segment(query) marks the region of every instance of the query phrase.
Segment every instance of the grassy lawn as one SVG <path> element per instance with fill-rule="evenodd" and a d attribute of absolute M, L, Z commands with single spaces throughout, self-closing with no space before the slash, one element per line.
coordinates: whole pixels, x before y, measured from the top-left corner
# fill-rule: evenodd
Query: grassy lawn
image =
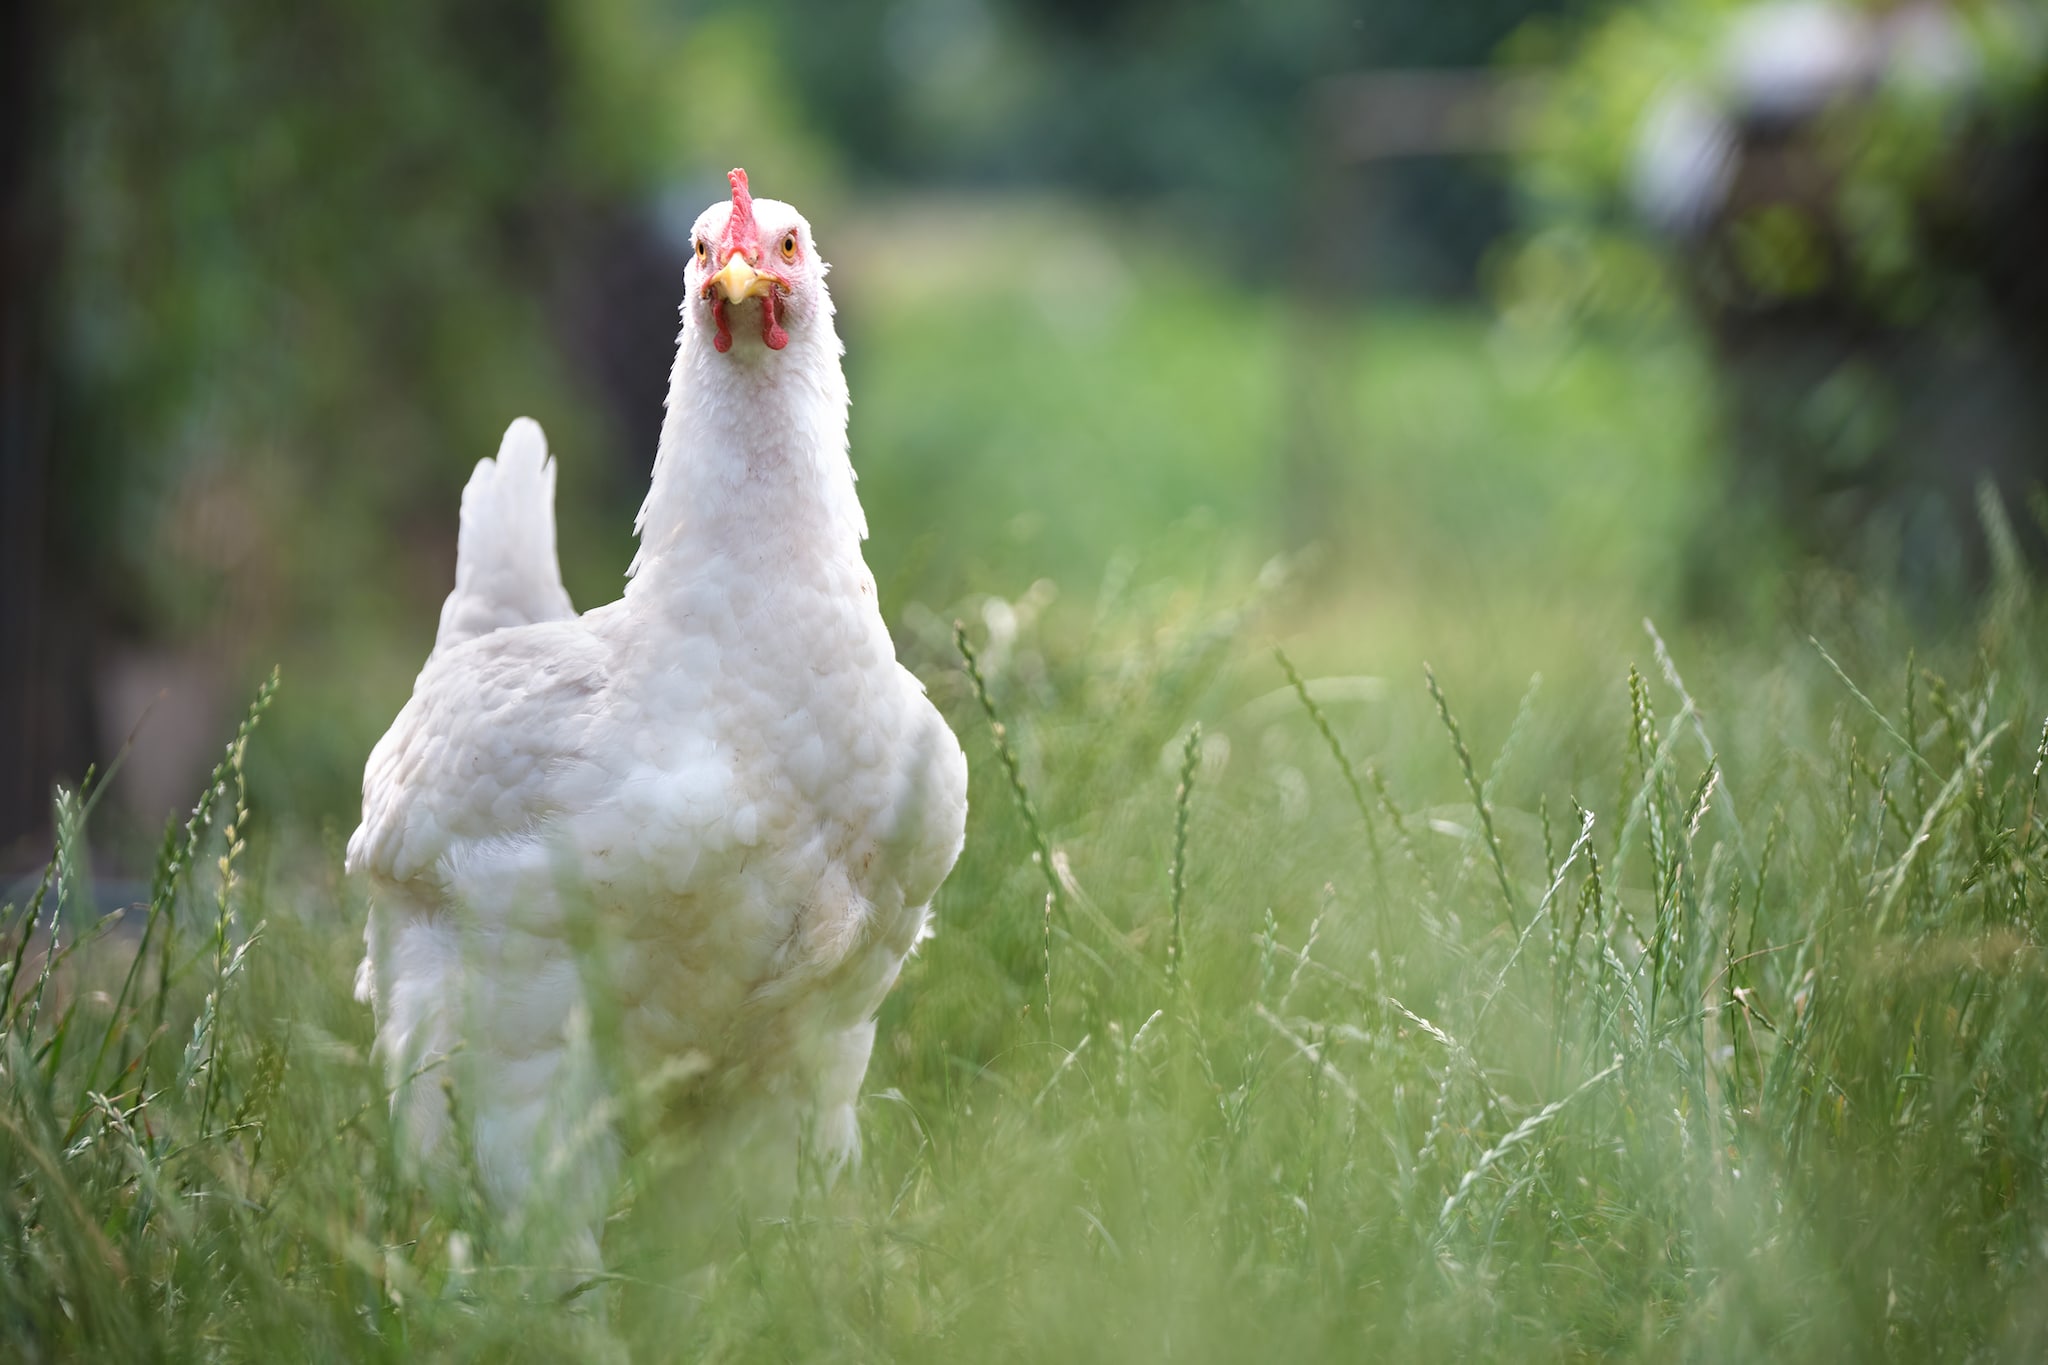
<path fill-rule="evenodd" d="M 1698 381 L 1684 356 L 1592 346 L 1557 353 L 1460 317 L 1388 317 L 1320 332 L 1302 381 L 1299 319 L 1168 278 L 1074 335 L 1027 294 L 847 307 L 857 461 L 898 646 L 962 735 L 974 773 L 968 843 L 927 944 L 887 1003 L 863 1109 L 864 1165 L 784 1214 L 736 1224 L 699 1266 L 677 1255 L 660 1210 L 674 1142 L 657 1131 L 635 1161 L 606 1245 L 616 1275 L 576 1311 L 530 1295 L 518 1247 L 496 1244 L 465 1190 L 429 1197 L 398 1168 L 351 978 L 363 912 L 337 873 L 349 784 L 425 649 L 438 584 L 392 604 L 373 644 L 295 641 L 274 706 L 227 759 L 202 816 L 166 842 L 141 955 L 87 945 L 45 978 L 31 952 L 6 980 L 0 1111 L 0 1352 L 13 1359 L 1090 1359 L 2037 1358 L 2048 1343 L 2048 1061 L 2040 919 L 2048 857 L 2036 811 L 2048 678 L 2040 610 L 2009 580 L 1976 619 L 1919 642 L 1884 599 L 1820 576 L 1785 595 L 1805 629 L 1708 630 L 1675 620 L 1678 549 L 1708 499 Z M 624 560 L 563 466 L 572 592 L 593 602 Z M 1300 523 L 1303 487 L 1322 550 L 1271 563 Z M 38 908 L 76 915 L 81 872 Z"/>

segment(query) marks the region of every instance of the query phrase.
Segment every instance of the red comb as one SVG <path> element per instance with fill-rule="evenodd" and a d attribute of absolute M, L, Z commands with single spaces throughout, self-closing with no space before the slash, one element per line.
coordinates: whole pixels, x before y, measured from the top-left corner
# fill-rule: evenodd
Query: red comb
<path fill-rule="evenodd" d="M 739 238 L 743 230 L 749 239 L 757 233 L 753 215 L 752 200 L 746 171 L 742 168 L 734 168 L 727 174 L 732 194 L 733 210 L 727 229 L 728 238 Z"/>

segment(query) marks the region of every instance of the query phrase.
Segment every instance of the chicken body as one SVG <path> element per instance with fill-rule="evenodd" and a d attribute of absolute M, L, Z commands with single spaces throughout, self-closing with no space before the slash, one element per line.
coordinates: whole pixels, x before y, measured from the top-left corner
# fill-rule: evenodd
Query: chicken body
<path fill-rule="evenodd" d="M 373 901 L 361 987 L 374 1004 L 398 1122 L 423 1155 L 446 1151 L 451 1083 L 487 1194 L 514 1221 L 543 1206 L 567 1229 L 561 1255 L 592 1266 L 619 1152 L 620 1091 L 660 1076 L 669 1109 L 694 1131 L 701 1183 L 773 1201 L 795 1181 L 799 1144 L 834 1166 L 856 1154 L 855 1107 L 881 1001 L 928 924 L 930 902 L 963 842 L 966 769 L 958 743 L 894 653 L 859 546 L 866 532 L 845 450 L 846 393 L 821 262 L 780 299 L 783 346 L 744 339 L 720 352 L 697 295 L 711 263 L 697 263 L 633 576 L 620 601 L 572 616 L 553 560 L 552 468 L 533 424 L 515 424 L 497 461 L 483 461 L 465 494 L 457 587 L 411 699 L 370 758 L 348 867 L 369 877 Z M 760 200 L 760 231 L 809 231 L 791 208 Z"/>

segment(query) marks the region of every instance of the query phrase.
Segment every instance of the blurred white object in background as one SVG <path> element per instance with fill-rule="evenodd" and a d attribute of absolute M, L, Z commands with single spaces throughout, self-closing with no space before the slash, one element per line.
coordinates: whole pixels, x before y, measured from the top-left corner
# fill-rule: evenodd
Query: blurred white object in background
<path fill-rule="evenodd" d="M 1698 230 L 1726 198 L 1734 172 L 1735 128 L 1716 106 L 1696 89 L 1679 86 L 1653 104 L 1638 136 L 1631 164 L 1631 193 L 1638 211 L 1660 231 L 1684 236 Z"/>
<path fill-rule="evenodd" d="M 1728 104 L 1747 120 L 1789 122 L 1810 117 L 1831 103 L 1872 83 L 1879 65 L 1879 39 L 1868 16 L 1856 9 L 1824 0 L 1789 0 L 1745 9 L 1733 19 L 1721 49 L 1717 70 Z"/>
<path fill-rule="evenodd" d="M 1844 101 L 1866 99 L 1888 86 L 1918 93 L 1957 95 L 1981 84 L 1984 64 L 1971 33 L 1946 3 L 1917 3 L 1876 14 L 1830 0 L 1779 0 L 1737 12 L 1706 71 L 1681 75 L 1649 106 L 1638 129 L 1630 164 L 1630 195 L 1641 215 L 1659 230 L 1684 237 L 1699 232 L 1729 200 L 1745 134 L 1771 135 L 1805 124 Z"/>

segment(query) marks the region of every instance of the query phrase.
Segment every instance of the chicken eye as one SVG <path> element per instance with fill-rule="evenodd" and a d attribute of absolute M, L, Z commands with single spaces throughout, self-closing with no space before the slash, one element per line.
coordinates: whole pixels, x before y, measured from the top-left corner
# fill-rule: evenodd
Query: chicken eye
<path fill-rule="evenodd" d="M 797 238 L 795 232 L 790 232 L 781 240 L 780 251 L 782 258 L 786 261 L 794 261 L 797 254 Z"/>
<path fill-rule="evenodd" d="M 708 250 L 703 239 L 699 238 L 694 242 L 694 248 L 696 259 L 700 264 L 706 262 L 708 258 Z"/>

